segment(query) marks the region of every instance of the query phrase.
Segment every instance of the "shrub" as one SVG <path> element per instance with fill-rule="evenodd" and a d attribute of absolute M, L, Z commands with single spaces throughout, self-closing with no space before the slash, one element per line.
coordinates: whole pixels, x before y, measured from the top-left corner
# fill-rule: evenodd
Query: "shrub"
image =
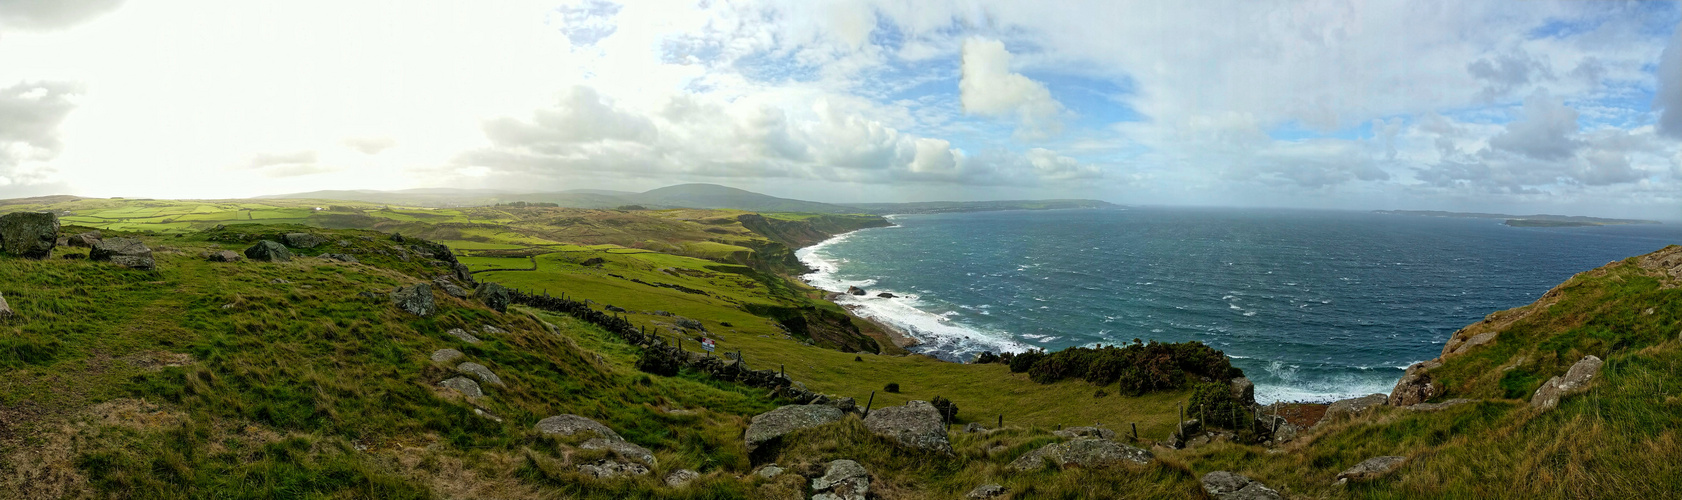
<path fill-rule="evenodd" d="M 947 399 L 937 395 L 930 403 L 940 412 L 944 422 L 951 422 L 955 421 L 958 408 L 954 403 Z"/>
<path fill-rule="evenodd" d="M 1230 386 L 1224 382 L 1208 382 L 1198 384 L 1187 406 L 1188 417 L 1198 418 L 1204 425 L 1240 431 L 1249 430 L 1247 424 L 1253 421 L 1249 414 L 1240 401 L 1233 397 Z"/>
<path fill-rule="evenodd" d="M 975 364 L 986 364 L 999 362 L 1000 358 L 999 356 L 989 351 L 984 351 L 975 357 L 972 363 Z"/>
<path fill-rule="evenodd" d="M 884 387 L 884 391 L 890 393 L 900 393 L 900 385 L 897 383 L 889 383 Z"/>
<path fill-rule="evenodd" d="M 1016 373 L 1026 372 L 1041 360 L 1045 355 L 1043 351 L 1026 351 L 1021 353 L 1017 353 L 1009 362 L 1011 372 Z"/>
<path fill-rule="evenodd" d="M 1223 381 L 1242 376 L 1242 371 L 1232 366 L 1225 354 L 1200 342 L 1164 343 L 1154 342 L 1092 348 L 1076 347 L 1048 354 L 1041 351 L 1031 351 L 1014 355 L 1009 362 L 1012 372 L 1027 372 L 1033 381 L 1049 384 L 1070 378 L 1080 378 L 1099 385 L 1119 383 L 1122 392 L 1136 395 L 1159 390 L 1171 390 L 1199 380 Z"/>

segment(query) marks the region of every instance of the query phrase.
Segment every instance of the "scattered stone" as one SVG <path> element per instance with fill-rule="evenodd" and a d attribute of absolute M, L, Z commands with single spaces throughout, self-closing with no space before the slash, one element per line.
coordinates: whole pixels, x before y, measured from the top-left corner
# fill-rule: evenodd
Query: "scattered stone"
<path fill-rule="evenodd" d="M 459 298 L 468 298 L 470 293 L 456 284 L 449 275 L 436 277 L 433 281 L 436 284 L 447 294 Z"/>
<path fill-rule="evenodd" d="M 621 439 L 612 439 L 597 437 L 580 444 L 580 448 L 587 450 L 606 450 L 611 451 L 624 458 L 637 461 L 650 466 L 657 466 L 656 459 L 648 449 Z"/>
<path fill-rule="evenodd" d="M 60 226 L 57 215 L 51 212 L 15 212 L 0 216 L 0 252 L 6 253 L 25 258 L 42 259 L 48 258 L 57 244 L 57 236 Z"/>
<path fill-rule="evenodd" d="M 1010 468 L 1020 471 L 1036 470 L 1042 468 L 1047 460 L 1062 467 L 1102 468 L 1129 462 L 1139 464 L 1149 463 L 1154 458 L 1150 451 L 1104 439 L 1088 438 L 1081 438 L 1066 442 L 1050 444 L 1025 454 L 1009 464 Z"/>
<path fill-rule="evenodd" d="M 392 303 L 404 311 L 420 316 L 427 316 L 435 312 L 434 298 L 430 284 L 426 283 L 420 283 L 406 287 L 398 287 L 390 295 Z"/>
<path fill-rule="evenodd" d="M 1256 419 L 1258 424 L 1262 428 L 1272 430 L 1272 441 L 1274 445 L 1277 445 L 1293 441 L 1298 435 L 1300 430 L 1296 425 L 1291 423 L 1285 417 L 1270 415 L 1258 415 Z"/>
<path fill-rule="evenodd" d="M 309 249 L 314 248 L 327 242 L 324 238 L 310 233 L 287 233 L 282 236 L 282 240 L 286 245 L 294 248 Z"/>
<path fill-rule="evenodd" d="M 569 436 L 582 432 L 592 432 L 603 438 L 614 440 L 624 440 L 615 432 L 606 426 L 591 419 L 571 414 L 565 414 L 541 419 L 535 426 L 536 430 L 543 434 L 555 434 Z"/>
<path fill-rule="evenodd" d="M 988 429 L 983 426 L 979 423 L 971 422 L 964 427 L 964 432 L 969 433 L 977 433 L 986 432 Z"/>
<path fill-rule="evenodd" d="M 1532 407 L 1544 410 L 1550 410 L 1556 407 L 1564 396 L 1582 390 L 1587 384 L 1598 372 L 1604 363 L 1601 359 L 1590 354 L 1571 366 L 1565 375 L 1553 377 L 1541 386 L 1534 394 L 1530 403 Z"/>
<path fill-rule="evenodd" d="M 811 487 L 814 492 L 813 500 L 863 500 L 867 498 L 870 482 L 869 472 L 854 460 L 840 459 L 829 463 L 825 475 L 812 481 Z"/>
<path fill-rule="evenodd" d="M 1075 438 L 1088 437 L 1106 439 L 1114 439 L 1115 431 L 1100 427 L 1070 427 L 1063 429 L 1054 431 L 1054 435 L 1066 438 Z"/>
<path fill-rule="evenodd" d="M 1387 395 L 1375 393 L 1362 397 L 1345 399 L 1334 402 L 1329 405 L 1320 421 L 1314 425 L 1317 426 L 1334 421 L 1339 418 L 1345 418 L 1359 415 L 1373 407 L 1383 405 L 1389 400 Z"/>
<path fill-rule="evenodd" d="M 1233 396 L 1244 408 L 1255 405 L 1254 394 L 1254 384 L 1246 377 L 1238 377 L 1230 380 L 1229 384 Z"/>
<path fill-rule="evenodd" d="M 607 479 L 616 477 L 637 475 L 636 476 L 646 475 L 650 472 L 649 468 L 640 464 L 619 462 L 603 460 L 594 464 L 579 465 L 578 470 L 583 473 L 598 479 Z"/>
<path fill-rule="evenodd" d="M 784 469 L 773 463 L 764 466 L 755 471 L 754 474 L 766 479 L 774 478 L 784 472 Z"/>
<path fill-rule="evenodd" d="M 705 327 L 700 321 L 683 317 L 674 317 L 674 321 L 676 325 L 682 328 L 688 329 L 705 331 Z"/>
<path fill-rule="evenodd" d="M 109 261 L 117 265 L 137 269 L 150 270 L 155 268 L 155 262 L 152 256 L 152 251 L 138 239 L 128 238 L 111 238 L 102 240 L 91 249 L 89 256 L 91 260 L 100 261 Z"/>
<path fill-rule="evenodd" d="M 485 411 L 479 408 L 474 408 L 474 413 L 477 415 L 499 423 L 503 422 L 503 419 L 495 415 Z"/>
<path fill-rule="evenodd" d="M 1265 486 L 1261 482 L 1252 480 L 1244 476 L 1225 471 L 1215 471 L 1204 475 L 1201 479 L 1201 484 L 1205 492 L 1218 500 L 1277 500 L 1283 498 L 1278 492 Z"/>
<path fill-rule="evenodd" d="M 213 262 L 237 262 L 243 259 L 244 257 L 237 253 L 229 250 L 221 250 L 223 251 L 212 252 L 206 255 L 206 259 Z"/>
<path fill-rule="evenodd" d="M 92 231 L 75 235 L 65 238 L 64 246 L 71 246 L 91 248 L 103 238 L 102 233 L 97 230 Z"/>
<path fill-rule="evenodd" d="M 291 282 L 287 280 L 278 278 L 270 281 L 271 284 L 290 284 Z"/>
<path fill-rule="evenodd" d="M 1436 403 L 1423 403 L 1407 406 L 1406 409 L 1417 411 L 1437 411 L 1458 405 L 1477 402 L 1476 400 L 1463 398 L 1458 398 Z"/>
<path fill-rule="evenodd" d="M 465 356 L 461 351 L 449 348 L 435 350 L 430 357 L 431 361 L 439 363 L 446 363 Z"/>
<path fill-rule="evenodd" d="M 888 292 L 877 293 L 877 297 L 882 298 L 895 298 L 897 297 L 893 294 Z"/>
<path fill-rule="evenodd" d="M 260 261 L 280 262 L 289 261 L 292 256 L 291 252 L 282 245 L 273 241 L 263 239 L 244 251 L 245 256 L 253 260 Z"/>
<path fill-rule="evenodd" d="M 867 292 L 863 289 L 856 286 L 849 286 L 847 292 L 849 294 L 857 296 L 864 296 Z"/>
<path fill-rule="evenodd" d="M 608 305 L 603 309 L 613 312 L 622 313 L 626 313 L 627 311 L 626 309 L 616 306 L 612 305 Z"/>
<path fill-rule="evenodd" d="M 446 333 L 470 344 L 477 344 L 481 342 L 480 339 L 460 328 L 453 328 L 446 331 Z"/>
<path fill-rule="evenodd" d="M 0 318 L 5 318 L 10 317 L 15 315 L 15 312 L 10 308 L 8 303 L 4 299 L 3 295 L 0 295 Z"/>
<path fill-rule="evenodd" d="M 471 362 L 463 362 L 457 366 L 457 370 L 463 372 L 471 374 L 475 376 L 485 383 L 501 386 L 505 385 L 500 378 L 483 365 Z"/>
<path fill-rule="evenodd" d="M 824 405 L 788 405 L 754 416 L 744 436 L 746 446 L 750 452 L 762 445 L 794 431 L 818 426 L 837 421 L 843 417 L 843 412 L 836 407 Z"/>
<path fill-rule="evenodd" d="M 988 499 L 1004 495 L 1008 491 L 1004 486 L 995 483 L 991 484 L 986 484 L 978 486 L 967 493 L 966 498 L 973 499 Z"/>
<path fill-rule="evenodd" d="M 870 412 L 864 420 L 865 425 L 872 433 L 893 438 L 903 445 L 915 448 L 952 454 L 952 448 L 948 440 L 945 425 L 938 409 L 927 401 L 911 401 L 905 405 L 881 408 Z"/>
<path fill-rule="evenodd" d="M 1390 406 L 1410 406 L 1424 402 L 1436 394 L 1437 389 L 1431 376 L 1425 372 L 1440 366 L 1440 362 L 1432 360 L 1420 362 L 1409 366 L 1402 377 L 1394 387 L 1387 401 Z"/>
<path fill-rule="evenodd" d="M 665 484 L 669 487 L 674 488 L 681 488 L 686 486 L 700 476 L 696 471 L 685 469 L 679 469 L 668 474 L 664 479 Z"/>
<path fill-rule="evenodd" d="M 507 331 L 496 327 L 491 325 L 482 325 L 481 330 L 484 334 L 499 335 L 507 334 Z"/>
<path fill-rule="evenodd" d="M 486 282 L 479 285 L 473 294 L 488 307 L 499 312 L 506 312 L 511 299 L 507 289 L 499 284 Z"/>
<path fill-rule="evenodd" d="M 1335 484 L 1342 485 L 1350 481 L 1360 482 L 1375 479 L 1387 475 L 1397 469 L 1406 461 L 1406 457 L 1400 456 L 1381 456 L 1368 459 L 1337 475 Z"/>
<path fill-rule="evenodd" d="M 348 263 L 359 263 L 358 259 L 352 255 L 339 253 L 327 253 L 320 255 L 321 258 Z"/>
<path fill-rule="evenodd" d="M 473 398 L 481 397 L 484 395 L 479 385 L 470 378 L 458 376 L 443 381 L 438 384 L 441 387 L 455 390 L 465 396 Z"/>

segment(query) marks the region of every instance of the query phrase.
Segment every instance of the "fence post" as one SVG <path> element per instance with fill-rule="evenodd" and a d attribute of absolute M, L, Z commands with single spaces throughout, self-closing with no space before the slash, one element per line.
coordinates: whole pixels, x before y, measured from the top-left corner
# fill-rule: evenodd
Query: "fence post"
<path fill-rule="evenodd" d="M 1136 442 L 1138 440 L 1138 436 L 1136 422 L 1130 422 L 1130 427 L 1131 425 L 1133 438 Z"/>
<path fill-rule="evenodd" d="M 1184 403 L 1177 403 L 1178 411 L 1177 431 L 1176 436 L 1183 438 L 1184 410 Z"/>
<path fill-rule="evenodd" d="M 867 401 L 867 405 L 864 411 L 864 417 L 868 417 L 873 401 L 875 391 L 872 391 Z"/>
<path fill-rule="evenodd" d="M 998 423 L 996 428 L 998 428 L 1002 429 L 1002 424 L 1003 416 L 1001 413 L 998 418 Z"/>

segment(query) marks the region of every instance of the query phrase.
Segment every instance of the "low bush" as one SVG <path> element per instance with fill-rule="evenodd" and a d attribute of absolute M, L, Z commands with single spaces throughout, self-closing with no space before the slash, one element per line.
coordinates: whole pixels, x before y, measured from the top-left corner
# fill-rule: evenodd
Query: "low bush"
<path fill-rule="evenodd" d="M 884 386 L 884 391 L 890 393 L 900 393 L 900 385 L 897 383 L 889 383 Z"/>
<path fill-rule="evenodd" d="M 1010 362 L 1012 372 L 1027 372 L 1033 381 L 1048 384 L 1071 378 L 1080 378 L 1099 385 L 1119 383 L 1123 393 L 1137 395 L 1153 391 L 1178 389 L 1199 380 L 1221 381 L 1243 376 L 1242 370 L 1232 366 L 1225 354 L 1200 342 L 1166 343 L 1152 341 L 1148 343 L 1133 343 L 1120 346 L 1104 346 L 1096 348 L 1074 347 L 1051 353 L 1033 351 L 1017 354 Z"/>

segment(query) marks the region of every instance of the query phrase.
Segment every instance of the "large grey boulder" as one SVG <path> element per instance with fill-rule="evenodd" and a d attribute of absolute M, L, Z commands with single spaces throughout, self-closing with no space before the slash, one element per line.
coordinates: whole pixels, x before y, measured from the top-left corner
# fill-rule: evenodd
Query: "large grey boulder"
<path fill-rule="evenodd" d="M 281 237 L 286 246 L 295 248 L 308 249 L 314 248 L 326 243 L 326 239 L 311 233 L 287 233 Z"/>
<path fill-rule="evenodd" d="M 543 434 L 570 436 L 583 432 L 592 432 L 603 438 L 623 441 L 622 437 L 606 426 L 591 419 L 571 414 L 565 414 L 541 419 L 535 426 L 536 430 Z"/>
<path fill-rule="evenodd" d="M 52 250 L 57 244 L 57 236 L 60 225 L 56 214 L 49 212 L 16 212 L 0 216 L 0 252 L 26 258 L 43 259 L 50 257 Z"/>
<path fill-rule="evenodd" d="M 70 236 L 64 239 L 65 246 L 69 246 L 91 248 L 103 238 L 101 231 L 96 230 L 92 231 Z"/>
<path fill-rule="evenodd" d="M 468 397 L 481 397 L 484 395 L 479 385 L 471 379 L 466 377 L 458 376 L 443 381 L 438 384 L 441 387 L 454 390 Z"/>
<path fill-rule="evenodd" d="M 1351 481 L 1365 481 L 1375 479 L 1387 475 L 1401 467 L 1406 460 L 1404 456 L 1381 456 L 1368 459 L 1338 474 L 1336 478 L 1336 484 L 1344 484 Z"/>
<path fill-rule="evenodd" d="M 9 306 L 9 305 L 4 298 L 3 295 L 0 295 L 0 318 L 5 318 L 10 317 L 15 315 L 15 313 Z"/>
<path fill-rule="evenodd" d="M 459 371 L 471 374 L 478 378 L 482 381 L 489 384 L 500 386 L 504 385 L 500 378 L 492 372 L 485 366 L 481 364 L 470 362 L 463 362 L 456 367 Z"/>
<path fill-rule="evenodd" d="M 276 242 L 267 240 L 263 240 L 258 242 L 244 251 L 245 256 L 250 259 L 256 261 L 284 262 L 290 260 L 292 256 L 291 252 L 282 245 Z"/>
<path fill-rule="evenodd" d="M 1258 426 L 1271 432 L 1271 440 L 1274 445 L 1277 445 L 1290 442 L 1296 439 L 1301 430 L 1295 425 L 1289 422 L 1286 418 L 1273 415 L 1257 415 L 1256 420 Z"/>
<path fill-rule="evenodd" d="M 589 440 L 581 444 L 580 448 L 587 450 L 609 450 L 624 458 L 637 461 L 650 466 L 657 465 L 656 459 L 650 450 L 624 440 L 598 437 Z"/>
<path fill-rule="evenodd" d="M 1416 363 L 1408 367 L 1402 378 L 1397 382 L 1388 398 L 1387 403 L 1391 406 L 1409 406 L 1421 403 L 1436 395 L 1437 389 L 1431 376 L 1426 372 L 1442 365 L 1440 362 L 1433 360 Z"/>
<path fill-rule="evenodd" d="M 1603 360 L 1590 354 L 1577 362 L 1562 376 L 1555 376 L 1542 385 L 1533 395 L 1529 405 L 1544 411 L 1550 410 L 1556 407 L 1564 396 L 1583 390 L 1603 366 Z"/>
<path fill-rule="evenodd" d="M 1389 398 L 1383 394 L 1376 393 L 1365 396 L 1335 401 L 1328 406 L 1323 416 L 1315 426 L 1333 422 L 1341 418 L 1347 418 L 1362 414 L 1369 409 L 1378 406 L 1385 405 Z"/>
<path fill-rule="evenodd" d="M 745 443 L 749 451 L 753 451 L 763 444 L 779 438 L 784 435 L 803 429 L 815 427 L 840 420 L 844 414 L 840 409 L 826 405 L 788 405 L 753 417 L 744 437 Z"/>
<path fill-rule="evenodd" d="M 486 306 L 499 312 L 506 312 L 507 308 L 510 303 L 511 299 L 507 289 L 499 284 L 486 282 L 479 285 L 473 295 L 483 302 Z"/>
<path fill-rule="evenodd" d="M 1205 492 L 1219 500 L 1277 500 L 1283 498 L 1278 492 L 1244 476 L 1225 471 L 1215 471 L 1204 475 L 1201 479 L 1201 484 Z"/>
<path fill-rule="evenodd" d="M 1010 468 L 1021 471 L 1039 470 L 1048 461 L 1062 467 L 1101 468 L 1128 463 L 1143 464 L 1148 463 L 1155 458 L 1150 451 L 1104 439 L 1082 438 L 1066 442 L 1050 444 L 1023 455 L 1009 464 Z"/>
<path fill-rule="evenodd" d="M 870 473 L 854 460 L 840 459 L 829 463 L 823 476 L 812 480 L 811 487 L 814 492 L 813 500 L 863 500 L 867 498 L 870 482 Z"/>
<path fill-rule="evenodd" d="M 436 311 L 433 293 L 429 283 L 420 283 L 406 287 L 398 287 L 390 295 L 391 302 L 404 311 L 420 316 L 427 316 Z"/>
<path fill-rule="evenodd" d="M 89 255 L 89 259 L 97 261 L 108 261 L 117 265 L 137 269 L 150 270 L 155 268 L 155 262 L 152 256 L 152 251 L 138 239 L 128 238 L 110 238 L 102 240 L 93 247 Z"/>
<path fill-rule="evenodd" d="M 875 434 L 893 438 L 902 445 L 914 448 L 949 453 L 953 451 L 948 439 L 944 422 L 939 411 L 927 401 L 910 401 L 907 405 L 881 408 L 870 412 L 864 420 L 865 427 Z"/>

